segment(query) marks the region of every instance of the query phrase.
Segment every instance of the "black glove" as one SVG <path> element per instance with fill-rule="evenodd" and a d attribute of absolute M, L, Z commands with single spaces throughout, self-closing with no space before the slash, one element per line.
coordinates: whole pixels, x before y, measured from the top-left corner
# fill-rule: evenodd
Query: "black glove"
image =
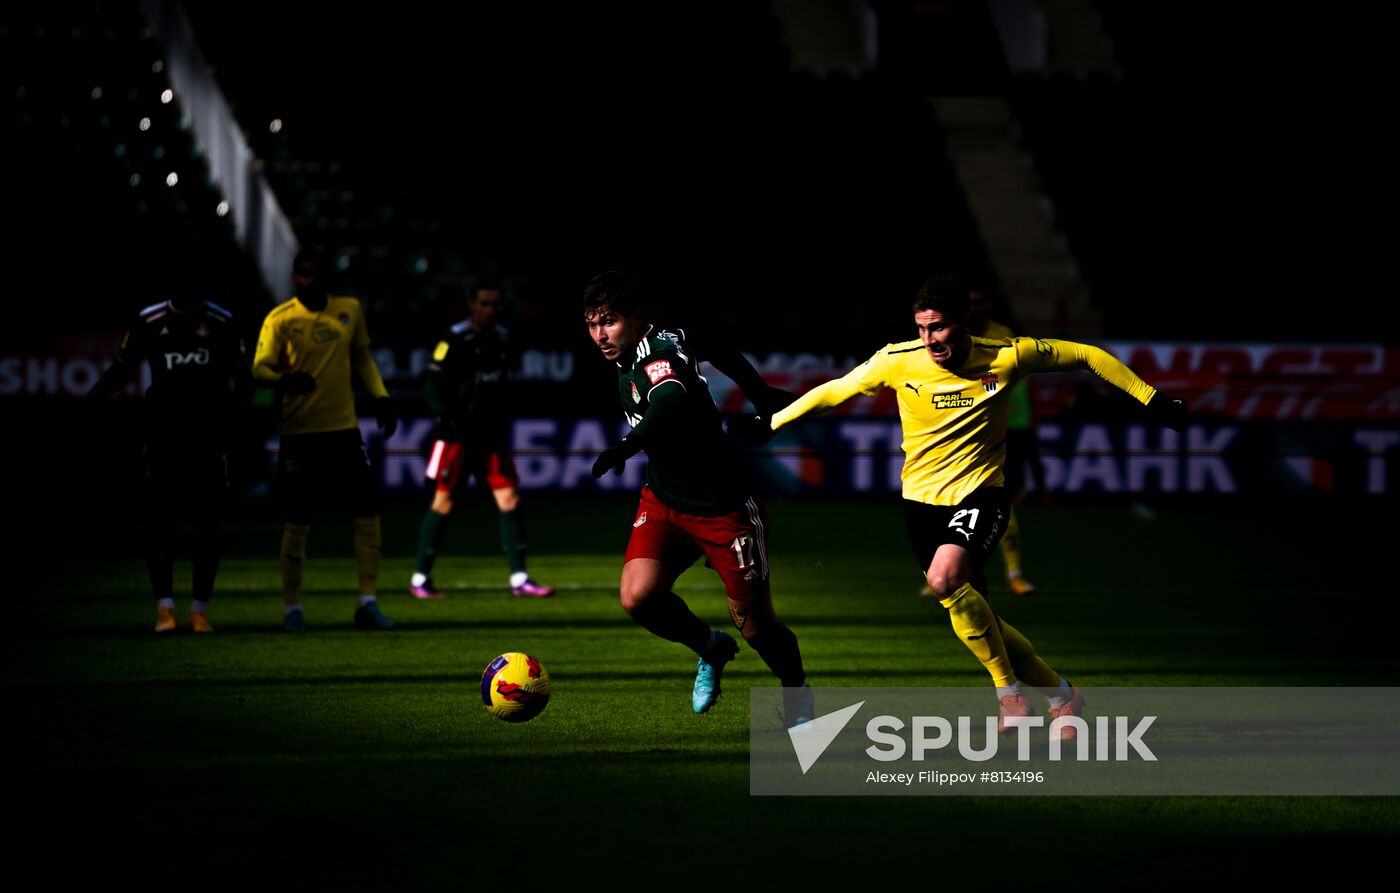
<path fill-rule="evenodd" d="M 753 400 L 756 409 L 761 416 L 768 418 L 785 408 L 797 399 L 798 395 L 780 388 L 768 386 L 763 393 Z"/>
<path fill-rule="evenodd" d="M 1185 430 L 1188 418 L 1188 410 L 1184 401 L 1178 398 L 1171 397 L 1159 391 L 1153 395 L 1146 407 L 1149 417 L 1157 423 L 1176 431 L 1180 432 Z"/>
<path fill-rule="evenodd" d="M 775 433 L 771 427 L 769 418 L 761 415 L 748 415 L 728 419 L 727 424 L 727 429 L 730 435 L 746 446 L 751 447 L 763 446 L 770 441 Z"/>
<path fill-rule="evenodd" d="M 598 455 L 592 468 L 592 476 L 599 479 L 610 470 L 614 470 L 616 474 L 621 475 L 627 459 L 639 451 L 641 445 L 628 442 L 630 438 L 623 438 L 620 442 L 604 450 Z"/>
<path fill-rule="evenodd" d="M 311 374 L 304 372 L 292 372 L 283 375 L 277 382 L 277 387 L 282 393 L 294 395 L 303 395 L 312 393 L 316 387 L 316 380 Z"/>
<path fill-rule="evenodd" d="M 378 426 L 386 439 L 393 436 L 397 428 L 398 421 L 394 408 L 392 399 L 388 397 L 375 398 L 373 409 Z"/>

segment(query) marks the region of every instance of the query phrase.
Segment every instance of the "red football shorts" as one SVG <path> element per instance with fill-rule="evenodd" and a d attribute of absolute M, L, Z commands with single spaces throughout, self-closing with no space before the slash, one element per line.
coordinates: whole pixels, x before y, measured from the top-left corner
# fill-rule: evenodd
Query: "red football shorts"
<path fill-rule="evenodd" d="M 624 559 L 647 558 L 658 560 L 681 572 L 703 554 L 722 580 L 729 598 L 737 602 L 750 603 L 769 594 L 766 533 L 767 524 L 766 511 L 750 496 L 738 511 L 718 516 L 703 516 L 684 513 L 670 508 L 660 501 L 649 487 L 644 487 Z"/>
<path fill-rule="evenodd" d="M 511 454 L 506 447 L 470 447 L 461 443 L 436 440 L 427 466 L 426 477 L 436 483 L 436 491 L 450 493 L 465 481 L 465 475 L 472 475 L 479 481 L 485 481 L 491 490 L 518 487 L 519 479 Z"/>

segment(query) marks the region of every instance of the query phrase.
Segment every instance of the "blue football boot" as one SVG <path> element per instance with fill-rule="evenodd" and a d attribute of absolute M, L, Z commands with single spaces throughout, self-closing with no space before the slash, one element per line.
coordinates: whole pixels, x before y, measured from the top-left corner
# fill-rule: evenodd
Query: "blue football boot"
<path fill-rule="evenodd" d="M 371 630 L 392 630 L 396 629 L 396 624 L 382 613 L 376 601 L 370 601 L 358 607 L 354 614 L 354 623 L 357 628 Z"/>
<path fill-rule="evenodd" d="M 703 657 L 698 660 L 697 671 L 692 696 L 692 705 L 695 713 L 702 714 L 708 711 L 716 702 L 721 692 L 721 676 L 725 665 L 736 657 L 738 652 L 738 645 L 730 635 L 721 631 L 715 631 L 715 640 L 709 660 Z"/>
<path fill-rule="evenodd" d="M 804 683 L 801 687 L 793 688 L 782 688 L 784 705 L 784 725 L 788 728 L 803 726 L 815 719 L 814 702 L 814 693 L 810 686 Z"/>

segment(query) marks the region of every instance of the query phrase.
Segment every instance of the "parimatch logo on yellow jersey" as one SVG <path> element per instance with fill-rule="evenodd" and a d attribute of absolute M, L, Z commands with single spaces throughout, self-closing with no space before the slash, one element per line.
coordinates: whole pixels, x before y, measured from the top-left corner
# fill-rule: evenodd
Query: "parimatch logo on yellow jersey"
<path fill-rule="evenodd" d="M 946 395 L 942 394 L 935 394 L 932 400 L 932 404 L 935 409 L 944 409 L 963 408 L 973 405 L 974 401 L 972 397 L 966 397 L 959 394 Z"/>

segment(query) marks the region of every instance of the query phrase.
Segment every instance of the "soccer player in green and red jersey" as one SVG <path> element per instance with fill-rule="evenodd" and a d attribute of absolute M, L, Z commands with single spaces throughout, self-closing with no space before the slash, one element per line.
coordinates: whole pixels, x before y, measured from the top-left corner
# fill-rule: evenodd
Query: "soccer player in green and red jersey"
<path fill-rule="evenodd" d="M 441 599 L 443 595 L 432 583 L 432 569 L 445 538 L 458 493 L 471 478 L 489 487 L 499 511 L 499 529 L 510 572 L 509 585 L 512 597 L 542 598 L 552 596 L 555 590 L 530 578 L 526 571 L 526 542 L 524 512 L 518 490 L 519 480 L 509 444 L 508 380 L 514 368 L 516 352 L 506 328 L 496 322 L 503 300 L 503 290 L 494 284 L 482 283 L 473 288 L 469 302 L 470 317 L 457 323 L 435 347 L 427 378 L 426 396 L 438 422 L 438 433 L 427 469 L 427 477 L 435 483 L 432 503 L 422 522 L 415 571 L 410 580 L 409 593 L 418 599 Z"/>
<path fill-rule="evenodd" d="M 1155 390 L 1110 354 L 1094 346 L 1065 341 L 1027 338 L 997 339 L 974 337 L 968 327 L 969 291 L 966 284 L 952 276 L 935 276 L 920 288 L 912 312 L 919 339 L 888 345 L 844 377 L 818 386 L 764 422 L 754 418 L 749 443 L 759 443 L 778 429 L 810 413 L 831 408 L 855 396 L 889 388 L 897 392 L 905 457 L 902 474 L 906 526 L 916 559 L 929 587 L 948 611 L 954 631 L 990 673 L 997 690 L 1003 733 L 1014 726 L 1014 718 L 1034 713 L 1020 682 L 1040 690 L 1049 700 L 1052 736 L 1073 741 L 1077 726 L 1054 719 L 1079 716 L 1085 704 L 1081 693 L 1042 659 L 1027 638 L 1000 617 L 987 602 L 983 565 L 1005 532 L 1011 502 L 1004 485 L 1005 435 L 1011 389 L 1028 374 L 1087 369 L 1148 407 L 1149 415 L 1178 431 L 1185 427 L 1186 405 Z"/>
<path fill-rule="evenodd" d="M 645 451 L 649 468 L 624 559 L 619 595 L 625 611 L 655 636 L 685 645 L 699 656 L 691 706 L 696 713 L 708 712 L 720 695 L 722 669 L 739 651 L 734 638 L 700 620 L 671 588 L 682 573 L 703 555 L 724 582 L 732 623 L 783 684 L 787 725 L 797 725 L 813 718 L 811 688 L 807 685 L 797 638 L 775 615 L 770 594 L 766 513 L 754 495 L 750 471 L 723 431 L 718 409 L 682 332 L 661 331 L 646 323 L 639 276 L 615 271 L 596 275 L 584 291 L 583 312 L 589 335 L 604 357 L 618 366 L 620 402 L 632 432 L 598 456 L 592 472 L 598 478 L 611 469 L 620 473 L 629 456 Z M 765 416 L 783 402 L 771 388 L 750 389 L 757 376 L 752 371 L 723 366 Z"/>

